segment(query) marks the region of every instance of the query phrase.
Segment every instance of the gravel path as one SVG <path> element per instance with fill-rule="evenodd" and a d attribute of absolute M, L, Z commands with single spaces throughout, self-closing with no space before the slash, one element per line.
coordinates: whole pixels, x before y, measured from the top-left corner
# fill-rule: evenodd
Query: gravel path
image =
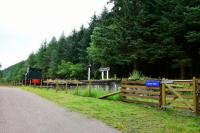
<path fill-rule="evenodd" d="M 119 131 L 107 126 L 101 122 L 96 120 L 87 118 L 79 114 L 62 108 L 34 94 L 20 90 L 16 88 L 8 87 L 0 87 L 0 133 L 119 133 Z"/>

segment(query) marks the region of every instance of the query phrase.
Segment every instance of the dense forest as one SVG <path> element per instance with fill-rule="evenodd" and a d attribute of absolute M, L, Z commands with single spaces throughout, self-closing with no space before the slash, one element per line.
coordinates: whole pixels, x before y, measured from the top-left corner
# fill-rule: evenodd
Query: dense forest
<path fill-rule="evenodd" d="M 111 76 L 117 75 L 117 77 L 128 77 L 133 70 L 137 70 L 149 77 L 153 77 L 157 78 L 161 77 L 170 78 L 190 78 L 193 76 L 200 77 L 200 0 L 110 0 L 109 4 L 114 4 L 110 12 L 105 7 L 100 15 L 93 15 L 87 28 L 83 26 L 78 30 L 73 30 L 69 36 L 61 35 L 59 39 L 54 37 L 48 42 L 46 41 L 42 42 L 41 46 L 36 53 L 31 53 L 28 59 L 12 66 L 2 71 L 4 81 L 15 80 L 19 80 L 23 78 L 28 66 L 42 69 L 44 79 L 50 78 L 71 79 L 87 79 L 87 68 L 89 64 L 91 64 L 92 78 L 100 78 L 99 67 L 111 67 Z"/>

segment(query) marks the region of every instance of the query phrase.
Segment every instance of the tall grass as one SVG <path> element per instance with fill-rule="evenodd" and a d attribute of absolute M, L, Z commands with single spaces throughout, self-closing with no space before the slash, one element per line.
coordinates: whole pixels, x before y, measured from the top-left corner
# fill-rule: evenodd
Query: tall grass
<path fill-rule="evenodd" d="M 79 88 L 72 89 L 68 89 L 66 92 L 70 94 L 81 96 L 85 97 L 89 97 L 98 98 L 105 95 L 110 93 L 114 91 L 103 90 L 105 89 L 101 88 L 92 88 L 90 91 L 88 87 L 77 87 Z M 111 96 L 106 99 L 113 100 L 119 100 L 121 99 L 120 95 L 113 95 L 115 96 Z"/>

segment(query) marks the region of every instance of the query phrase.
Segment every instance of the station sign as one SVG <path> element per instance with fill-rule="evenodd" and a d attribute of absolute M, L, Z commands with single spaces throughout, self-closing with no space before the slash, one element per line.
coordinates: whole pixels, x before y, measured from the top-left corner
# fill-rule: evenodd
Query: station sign
<path fill-rule="evenodd" d="M 110 69 L 110 67 L 105 67 L 107 68 L 101 68 L 98 70 L 102 72 L 103 71 L 109 71 Z"/>

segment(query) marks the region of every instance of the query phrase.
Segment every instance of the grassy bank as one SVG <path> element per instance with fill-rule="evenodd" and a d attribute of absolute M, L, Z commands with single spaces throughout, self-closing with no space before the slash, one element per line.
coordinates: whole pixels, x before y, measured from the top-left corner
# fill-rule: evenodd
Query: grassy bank
<path fill-rule="evenodd" d="M 196 133 L 200 132 L 200 117 L 197 117 L 193 114 L 189 112 L 168 110 L 169 111 L 163 111 L 157 108 L 150 107 L 139 104 L 129 104 L 118 101 L 106 100 L 100 100 L 95 98 L 83 97 L 78 96 L 70 94 L 66 94 L 66 92 L 62 91 L 55 92 L 57 91 L 49 89 L 41 89 L 26 87 L 22 87 L 22 89 L 36 94 L 69 109 L 79 112 L 86 115 L 86 116 L 95 118 L 100 120 L 111 126 L 116 128 L 122 131 L 122 132 L 133 133 L 143 132 L 162 133 Z"/>

